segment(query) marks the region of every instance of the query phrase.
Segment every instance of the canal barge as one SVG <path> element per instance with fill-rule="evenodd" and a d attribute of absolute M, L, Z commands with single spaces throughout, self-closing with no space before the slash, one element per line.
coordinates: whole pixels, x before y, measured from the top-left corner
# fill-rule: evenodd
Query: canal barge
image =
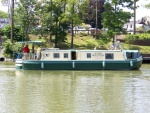
<path fill-rule="evenodd" d="M 137 70 L 141 67 L 143 59 L 138 50 L 77 50 L 73 49 L 69 50 L 59 50 L 58 48 L 55 48 L 51 49 L 43 49 L 41 52 L 41 58 L 40 60 L 32 59 L 16 59 L 16 69 L 31 70 Z"/>

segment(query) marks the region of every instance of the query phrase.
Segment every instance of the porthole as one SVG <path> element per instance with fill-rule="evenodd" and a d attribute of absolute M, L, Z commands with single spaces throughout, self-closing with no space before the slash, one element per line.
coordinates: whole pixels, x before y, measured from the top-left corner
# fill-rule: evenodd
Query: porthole
<path fill-rule="evenodd" d="M 49 53 L 46 53 L 45 56 L 48 57 L 49 57 Z"/>

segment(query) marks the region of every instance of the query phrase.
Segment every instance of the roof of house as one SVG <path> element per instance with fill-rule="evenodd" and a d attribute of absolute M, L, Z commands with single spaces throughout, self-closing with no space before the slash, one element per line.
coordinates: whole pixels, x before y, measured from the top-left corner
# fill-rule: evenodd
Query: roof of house
<path fill-rule="evenodd" d="M 142 17 L 139 21 L 140 24 L 149 25 L 150 25 L 150 16 L 144 16 L 146 17 Z"/>

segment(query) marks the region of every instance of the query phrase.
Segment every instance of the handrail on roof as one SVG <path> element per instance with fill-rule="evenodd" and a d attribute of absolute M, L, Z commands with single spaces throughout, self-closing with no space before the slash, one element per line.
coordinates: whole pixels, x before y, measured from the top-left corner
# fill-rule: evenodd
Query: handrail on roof
<path fill-rule="evenodd" d="M 22 44 L 41 44 L 43 42 L 41 41 L 20 41 L 17 43 Z"/>

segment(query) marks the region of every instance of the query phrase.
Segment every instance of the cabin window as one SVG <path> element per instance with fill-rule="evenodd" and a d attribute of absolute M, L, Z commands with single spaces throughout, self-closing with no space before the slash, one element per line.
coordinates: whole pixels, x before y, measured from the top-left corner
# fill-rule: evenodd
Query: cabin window
<path fill-rule="evenodd" d="M 132 59 L 132 55 L 133 57 L 132 53 L 128 52 L 127 53 L 127 59 Z"/>
<path fill-rule="evenodd" d="M 55 58 L 59 58 L 59 56 L 60 58 L 59 53 L 54 53 L 53 56 Z"/>
<path fill-rule="evenodd" d="M 134 54 L 134 58 L 138 58 L 138 53 L 136 51 Z"/>
<path fill-rule="evenodd" d="M 64 53 L 64 58 L 68 58 L 68 53 Z"/>
<path fill-rule="evenodd" d="M 105 59 L 114 59 L 114 54 L 112 53 L 106 53 L 105 55 Z"/>
<path fill-rule="evenodd" d="M 91 53 L 87 53 L 87 58 L 91 58 Z"/>

